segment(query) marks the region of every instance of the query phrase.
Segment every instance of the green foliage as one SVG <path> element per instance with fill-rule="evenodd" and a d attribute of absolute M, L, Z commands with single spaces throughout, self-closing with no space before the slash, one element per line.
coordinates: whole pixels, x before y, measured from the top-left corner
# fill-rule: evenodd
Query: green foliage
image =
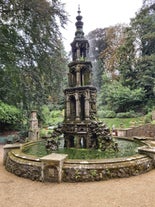
<path fill-rule="evenodd" d="M 135 51 L 133 51 L 133 44 L 130 52 L 129 49 L 131 46 L 127 44 L 127 45 L 120 46 L 117 52 L 117 57 L 119 61 L 118 67 L 117 68 L 119 76 L 118 80 L 125 86 L 129 87 L 131 89 L 135 89 L 141 87 L 137 84 L 138 80 L 138 71 L 136 70 L 135 63 L 136 62 L 135 57 Z"/>
<path fill-rule="evenodd" d="M 153 111 L 154 109 L 155 111 L 155 100 L 153 98 L 150 100 L 148 100 L 147 105 L 146 104 L 144 108 L 145 114 L 146 114 Z"/>
<path fill-rule="evenodd" d="M 124 112 L 120 113 L 117 113 L 116 117 L 119 118 L 130 118 L 137 117 L 140 115 L 138 114 L 137 114 L 133 111 L 128 111 L 130 112 L 126 112 L 122 113 Z"/>
<path fill-rule="evenodd" d="M 152 113 L 148 113 L 145 117 L 144 120 L 145 124 L 153 122 L 152 121 Z"/>
<path fill-rule="evenodd" d="M 153 1 L 148 3 L 146 0 L 141 9 L 137 12 L 136 17 L 132 19 L 129 27 L 123 28 L 123 34 L 119 31 L 115 34 L 117 27 L 113 28 L 109 28 L 106 30 L 100 30 L 102 33 L 103 41 L 106 43 L 102 51 L 101 50 L 99 56 L 104 64 L 102 87 L 100 99 L 100 105 L 108 105 L 108 110 L 113 110 L 117 112 L 127 112 L 131 110 L 147 112 L 151 109 L 151 105 L 153 106 L 155 103 L 155 60 L 155 8 Z M 105 75 L 105 71 L 108 75 L 108 79 Z M 116 80 L 120 83 L 115 84 L 117 83 L 112 80 Z M 119 34 L 119 37 L 116 36 Z"/>
<path fill-rule="evenodd" d="M 11 124 L 15 124 L 20 122 L 22 117 L 21 111 L 14 106 L 9 105 L 4 103 L 1 101 L 0 102 L 0 122 L 3 123 Z"/>
<path fill-rule="evenodd" d="M 50 111 L 52 112 L 50 113 L 52 118 L 62 117 L 62 111 L 58 110 L 52 110 L 54 111 Z"/>
<path fill-rule="evenodd" d="M 47 105 L 44 105 L 42 108 L 43 124 L 47 126 L 52 126 L 57 124 L 63 121 L 63 111 L 57 110 L 53 110 L 51 111 Z"/>
<path fill-rule="evenodd" d="M 54 112 L 61 109 L 64 103 L 62 90 L 66 84 L 66 78 L 67 62 L 66 57 L 61 39 L 60 29 L 59 25 L 64 27 L 67 21 L 67 15 L 60 0 L 50 0 L 52 1 L 40 0 L 29 1 L 23 0 L 9 1 L 1 0 L 0 5 L 1 12 L 0 19 L 0 79 L 0 100 L 11 105 L 14 105 L 27 111 L 36 108 L 39 112 L 40 119 L 42 119 L 41 107 L 46 104 L 50 105 L 51 110 L 43 111 L 43 121 L 47 126 L 62 120 L 61 112 Z M 99 104 L 105 106 L 109 112 L 99 110 L 99 117 L 114 117 L 114 113 L 109 111 L 122 112 L 126 113 L 117 116 L 129 116 L 130 110 L 147 112 L 151 110 L 155 103 L 155 14 L 155 9 L 153 1 L 143 6 L 132 20 L 129 27 L 122 25 L 117 25 L 113 27 L 96 29 L 89 33 L 87 37 L 91 46 L 90 49 L 90 59 L 93 65 L 93 83 L 98 89 L 100 93 Z"/>
<path fill-rule="evenodd" d="M 132 90 L 128 87 L 127 86 L 123 86 L 120 82 L 116 81 L 111 82 L 110 80 L 109 82 L 105 82 L 105 83 L 102 88 L 101 95 L 101 99 L 103 104 L 108 106 L 110 110 L 114 110 L 116 112 L 125 112 L 131 110 L 140 105 L 143 101 L 144 95 L 144 91 L 140 88 Z"/>
<path fill-rule="evenodd" d="M 155 63 L 155 52 L 154 54 L 147 56 L 149 55 L 146 55 L 141 58 L 137 61 L 137 67 L 139 79 L 137 80 L 137 84 L 142 88 L 144 88 L 145 92 L 145 97 L 147 100 L 147 102 L 151 100 L 152 102 L 154 97 L 155 91 L 155 69 L 154 71 Z"/>
<path fill-rule="evenodd" d="M 105 118 L 100 120 L 103 121 L 108 127 L 112 129 L 113 126 L 115 126 L 115 128 L 128 128 L 132 126 L 132 125 L 136 126 L 144 124 L 144 117 L 143 116 L 132 118 Z"/>
<path fill-rule="evenodd" d="M 98 117 L 101 118 L 115 118 L 116 117 L 116 113 L 114 111 L 106 110 L 101 110 L 99 111 L 98 112 Z"/>
<path fill-rule="evenodd" d="M 43 138 L 47 138 L 51 137 L 51 135 L 52 131 L 45 128 L 42 128 L 40 131 L 40 137 Z"/>
<path fill-rule="evenodd" d="M 91 60 L 93 67 L 93 85 L 100 91 L 102 84 L 102 74 L 104 71 L 104 65 L 99 58 L 99 54 L 104 50 L 105 50 L 107 46 L 106 39 L 106 28 L 103 29 L 101 28 L 91 31 L 87 36 L 88 40 L 90 44 L 89 59 Z"/>
<path fill-rule="evenodd" d="M 61 39 L 60 26 L 64 27 L 67 20 L 67 15 L 63 8 L 63 4 L 58 0 L 57 1 L 53 0 L 49 1 L 43 0 L 35 0 L 31 1 L 23 0 L 9 1 L 1 0 L 0 5 L 1 12 L 0 19 L 0 40 L 1 38 L 0 47 L 1 52 L 0 55 L 0 99 L 8 104 L 12 104 L 27 110 L 31 110 L 33 108 L 39 109 L 44 104 L 48 102 L 54 103 L 58 103 L 58 94 L 61 96 L 65 77 L 66 61 L 64 50 Z"/>
<path fill-rule="evenodd" d="M 94 177 L 98 176 L 97 175 L 97 170 L 93 169 L 89 171 L 91 176 Z"/>
<path fill-rule="evenodd" d="M 118 69 L 120 72 L 120 79 L 123 85 L 130 86 L 131 89 L 135 89 L 140 88 L 144 90 L 145 95 L 143 99 L 143 103 L 147 106 L 147 102 L 153 99 L 154 97 L 155 72 L 154 68 L 155 64 L 155 23 L 155 8 L 153 2 L 146 6 L 143 6 L 134 19 L 132 19 L 130 27 L 126 31 L 126 37 L 123 45 L 120 46 L 118 53 L 118 59 L 120 59 L 120 63 Z"/>

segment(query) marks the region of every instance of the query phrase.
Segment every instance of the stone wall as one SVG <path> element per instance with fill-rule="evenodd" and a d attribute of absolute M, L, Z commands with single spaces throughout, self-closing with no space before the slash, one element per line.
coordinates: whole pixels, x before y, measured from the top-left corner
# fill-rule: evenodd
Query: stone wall
<path fill-rule="evenodd" d="M 146 156 L 141 155 L 137 155 L 129 158 L 128 159 L 124 158 L 109 160 L 103 160 L 97 161 L 93 163 L 92 162 L 86 163 L 70 163 L 66 161 L 63 168 L 63 181 L 66 182 L 78 182 L 97 181 L 106 180 L 114 178 L 121 178 L 133 176 L 141 174 L 150 170 L 153 168 L 153 164 L 152 159 L 151 159 Z"/>
<path fill-rule="evenodd" d="M 118 136 L 123 137 L 131 137 L 135 136 L 142 137 L 150 137 L 155 138 L 155 125 L 153 124 L 148 124 L 144 125 L 136 127 L 125 129 L 118 129 Z"/>
<path fill-rule="evenodd" d="M 7 156 L 5 166 L 6 170 L 18 176 L 30 179 L 32 180 L 41 181 L 41 163 L 39 162 L 34 161 L 25 159 L 22 159 L 22 157 L 17 157 L 10 151 Z"/>
<path fill-rule="evenodd" d="M 153 160 L 146 155 L 135 155 L 135 156 L 124 158 L 107 159 L 87 161 L 83 160 L 68 160 L 64 161 L 62 168 L 62 181 L 67 182 L 77 182 L 98 181 L 105 180 L 115 178 L 120 178 L 138 175 L 146 172 L 154 168 L 153 164 Z M 44 168 L 44 179 L 42 179 L 42 169 L 43 171 L 41 160 L 37 159 L 33 159 L 25 156 L 22 154 L 20 155 L 18 150 L 13 150 L 8 153 L 6 160 L 5 167 L 9 172 L 13 173 L 18 176 L 26 178 L 33 180 L 39 181 L 58 182 L 58 172 L 55 166 L 49 166 L 49 164 L 47 168 Z"/>

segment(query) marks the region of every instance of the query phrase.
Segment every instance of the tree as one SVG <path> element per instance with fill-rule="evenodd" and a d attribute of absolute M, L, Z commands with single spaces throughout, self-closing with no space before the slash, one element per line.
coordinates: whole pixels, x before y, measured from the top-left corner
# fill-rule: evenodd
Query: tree
<path fill-rule="evenodd" d="M 155 2 L 155 0 L 143 0 L 143 7 L 148 7 L 154 4 Z"/>
<path fill-rule="evenodd" d="M 63 4 L 58 0 L 53 0 L 49 1 L 43 0 L 7 0 L 9 1 L 1 0 L 0 5 L 0 48 L 1 52 L 0 57 L 0 99 L 7 103 L 12 104 L 25 109 L 37 108 L 50 100 L 57 102 L 58 93 L 60 95 L 62 88 L 62 82 L 66 72 L 66 63 L 63 46 L 61 40 L 60 26 L 64 27 L 67 20 L 67 15 L 63 8 Z"/>
<path fill-rule="evenodd" d="M 91 60 L 93 67 L 93 85 L 97 87 L 98 91 L 100 91 L 102 83 L 102 74 L 104 70 L 104 65 L 99 58 L 100 53 L 107 47 L 105 39 L 106 29 L 96 29 L 92 31 L 87 35 L 87 38 L 90 44 L 89 59 Z"/>
<path fill-rule="evenodd" d="M 122 85 L 121 82 L 114 80 L 113 81 L 105 75 L 104 76 L 104 83 L 102 87 L 100 99 L 100 101 L 103 105 L 107 105 L 109 110 L 112 110 L 118 113 L 119 112 L 126 112 L 132 110 L 138 110 L 136 109 L 141 107 L 140 106 L 143 102 L 144 94 L 145 94 L 141 87 L 140 88 L 132 90 L 129 87 L 125 86 Z"/>
<path fill-rule="evenodd" d="M 124 31 L 126 27 L 125 25 L 115 25 L 117 26 L 112 26 L 107 28 L 101 29 L 97 29 L 93 31 L 88 34 L 88 38 L 90 45 L 90 60 L 91 60 L 93 64 L 94 82 L 95 86 L 99 89 L 97 90 L 100 91 L 102 84 L 102 75 L 105 71 L 109 73 L 114 79 L 118 77 L 117 70 L 118 64 L 119 64 L 117 56 L 117 51 L 119 47 L 123 43 L 124 39 Z"/>
<path fill-rule="evenodd" d="M 131 22 L 132 28 L 135 32 L 138 40 L 138 42 L 137 46 L 139 50 L 139 54 L 135 65 L 137 72 L 137 84 L 145 90 L 145 99 L 146 101 L 150 100 L 155 102 L 155 97 L 154 99 L 155 91 L 155 69 L 154 71 L 155 63 L 155 12 L 155 2 L 151 1 L 144 1 L 144 4 L 141 10 Z"/>
<path fill-rule="evenodd" d="M 106 45 L 106 47 L 102 52 L 101 50 L 99 57 L 104 64 L 105 70 L 111 75 L 113 79 L 117 79 L 117 72 L 119 63 L 117 55 L 117 51 L 120 46 L 124 43 L 125 36 L 124 32 L 126 28 L 126 25 L 123 25 L 119 24 L 115 26 L 112 26 L 106 29 L 106 35 L 105 39 L 107 47 Z"/>
<path fill-rule="evenodd" d="M 119 72 L 119 79 L 122 84 L 131 88 L 131 89 L 135 89 L 137 86 L 137 70 L 135 66 L 136 62 L 136 59 L 137 49 L 135 45 L 137 44 L 136 41 L 136 36 L 132 28 L 133 27 L 126 27 L 125 31 L 124 32 L 124 39 L 117 49 L 116 52 L 117 65 L 115 69 L 117 69 Z"/>

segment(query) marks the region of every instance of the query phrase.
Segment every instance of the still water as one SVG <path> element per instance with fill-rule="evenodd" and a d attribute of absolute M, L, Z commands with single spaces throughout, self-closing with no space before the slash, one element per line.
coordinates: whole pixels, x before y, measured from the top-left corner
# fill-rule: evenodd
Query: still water
<path fill-rule="evenodd" d="M 143 144 L 136 142 L 131 141 L 116 139 L 118 140 L 114 140 L 118 143 L 118 147 L 119 151 L 117 152 L 112 149 L 107 149 L 104 151 L 97 150 L 93 149 L 78 149 L 74 148 L 66 149 L 62 149 L 62 148 L 57 151 L 54 151 L 54 153 L 59 153 L 68 154 L 68 158 L 71 159 L 94 159 L 113 158 L 126 157 L 131 156 L 137 154 L 137 148 L 141 146 Z M 36 142 L 33 146 L 32 144 L 28 149 L 24 151 L 24 153 L 38 157 L 42 157 L 47 155 L 51 153 L 52 152 L 47 151 L 45 146 L 46 142 L 44 141 L 40 142 Z"/>

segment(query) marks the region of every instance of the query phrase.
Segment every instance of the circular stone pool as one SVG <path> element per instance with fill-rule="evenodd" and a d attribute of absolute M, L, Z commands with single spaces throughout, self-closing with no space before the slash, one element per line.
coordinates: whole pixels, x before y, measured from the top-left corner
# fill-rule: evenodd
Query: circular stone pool
<path fill-rule="evenodd" d="M 70 182 L 75 182 L 96 181 L 105 180 L 113 178 L 120 178 L 132 176 L 140 174 L 148 171 L 153 168 L 153 160 L 149 157 L 147 155 L 139 154 L 137 148 L 143 145 L 140 143 L 125 140 L 121 140 L 117 140 L 119 151 L 117 152 L 111 150 L 103 152 L 96 150 L 76 149 L 72 149 L 68 150 L 62 149 L 57 152 L 48 155 L 45 146 L 45 142 L 41 141 L 27 143 L 21 146 L 20 149 L 11 149 L 10 146 L 7 154 L 4 163 L 7 170 L 19 176 L 27 178 L 34 180 L 43 181 L 55 182 L 59 181 Z M 68 158 L 61 161 L 59 158 L 53 160 L 53 156 L 57 157 L 61 154 L 62 156 L 67 153 Z M 6 145 L 5 150 L 8 149 Z M 48 158 L 52 157 L 52 159 Z"/>
<path fill-rule="evenodd" d="M 68 159 L 83 159 L 87 160 L 92 159 L 99 159 L 116 158 L 132 156 L 138 153 L 138 147 L 142 146 L 142 143 L 138 141 L 132 141 L 120 139 L 116 139 L 115 142 L 117 142 L 119 151 L 115 151 L 114 149 L 110 149 L 110 148 L 104 151 L 94 149 L 90 149 L 78 148 L 80 149 L 74 148 L 64 149 L 62 148 L 57 151 L 53 151 L 55 152 L 53 153 L 66 154 L 68 155 Z M 51 152 L 46 150 L 46 143 L 45 141 L 41 141 L 39 142 L 33 143 L 33 144 L 27 147 L 23 148 L 23 150 L 22 150 L 25 154 L 32 155 L 38 157 L 42 157 L 47 155 L 51 153 Z"/>

